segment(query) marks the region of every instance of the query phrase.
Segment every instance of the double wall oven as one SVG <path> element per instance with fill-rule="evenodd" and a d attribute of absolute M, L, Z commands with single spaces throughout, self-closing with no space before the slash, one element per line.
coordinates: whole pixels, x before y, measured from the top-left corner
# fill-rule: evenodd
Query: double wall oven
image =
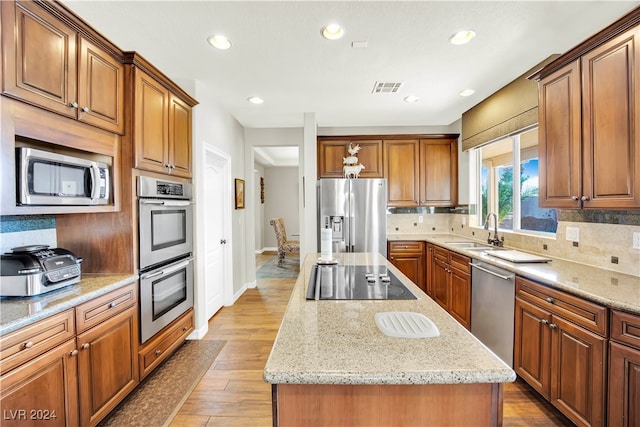
<path fill-rule="evenodd" d="M 193 306 L 193 233 L 192 184 L 139 175 L 138 180 L 139 250 L 140 297 L 140 313 L 141 343 L 145 342 Z"/>

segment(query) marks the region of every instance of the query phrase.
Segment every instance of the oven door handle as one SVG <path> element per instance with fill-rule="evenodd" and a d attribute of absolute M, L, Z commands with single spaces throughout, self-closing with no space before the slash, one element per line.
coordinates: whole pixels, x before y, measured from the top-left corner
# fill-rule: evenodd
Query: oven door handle
<path fill-rule="evenodd" d="M 163 269 L 157 272 L 142 276 L 141 279 L 144 280 L 160 276 L 160 275 L 169 274 L 175 271 L 182 269 L 188 265 L 195 259 L 191 257 L 179 263 Z"/>
<path fill-rule="evenodd" d="M 173 200 L 140 200 L 141 204 L 163 205 L 164 206 L 187 206 L 193 203 L 191 201 Z"/>

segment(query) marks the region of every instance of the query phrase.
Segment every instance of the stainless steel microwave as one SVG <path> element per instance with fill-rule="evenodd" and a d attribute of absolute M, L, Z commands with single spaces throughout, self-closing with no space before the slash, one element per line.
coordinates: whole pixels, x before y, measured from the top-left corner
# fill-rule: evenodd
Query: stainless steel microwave
<path fill-rule="evenodd" d="M 105 205 L 109 203 L 111 187 L 109 165 L 102 162 L 25 147 L 16 147 L 17 205 Z"/>

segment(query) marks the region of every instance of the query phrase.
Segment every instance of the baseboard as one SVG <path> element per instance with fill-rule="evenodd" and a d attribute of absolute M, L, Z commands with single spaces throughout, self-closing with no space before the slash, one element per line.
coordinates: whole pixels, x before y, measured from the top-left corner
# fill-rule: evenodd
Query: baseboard
<path fill-rule="evenodd" d="M 257 287 L 257 281 L 255 280 L 251 282 L 250 282 L 245 285 L 247 289 L 252 289 Z"/>
<path fill-rule="evenodd" d="M 235 303 L 242 295 L 248 288 L 247 284 L 245 284 L 233 295 L 233 299 L 231 305 L 235 304 Z"/>
<path fill-rule="evenodd" d="M 193 331 L 186 339 L 189 340 L 199 340 L 203 338 L 206 334 L 208 330 L 208 324 L 205 324 L 204 326 L 200 328 Z"/>
<path fill-rule="evenodd" d="M 265 247 L 261 250 L 264 252 L 277 252 L 278 250 L 278 248 L 276 247 Z"/>

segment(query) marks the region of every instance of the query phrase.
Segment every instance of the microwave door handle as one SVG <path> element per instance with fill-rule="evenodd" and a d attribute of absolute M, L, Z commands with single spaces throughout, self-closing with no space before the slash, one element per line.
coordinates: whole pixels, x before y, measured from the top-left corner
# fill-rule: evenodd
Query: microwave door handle
<path fill-rule="evenodd" d="M 99 194 L 98 195 L 99 191 L 97 184 L 97 178 L 99 175 L 99 170 L 97 166 L 98 165 L 92 164 L 90 168 L 91 173 L 90 174 L 91 179 L 90 182 L 91 187 L 90 190 L 90 194 L 91 194 L 90 198 L 93 200 L 98 198 Z"/>

